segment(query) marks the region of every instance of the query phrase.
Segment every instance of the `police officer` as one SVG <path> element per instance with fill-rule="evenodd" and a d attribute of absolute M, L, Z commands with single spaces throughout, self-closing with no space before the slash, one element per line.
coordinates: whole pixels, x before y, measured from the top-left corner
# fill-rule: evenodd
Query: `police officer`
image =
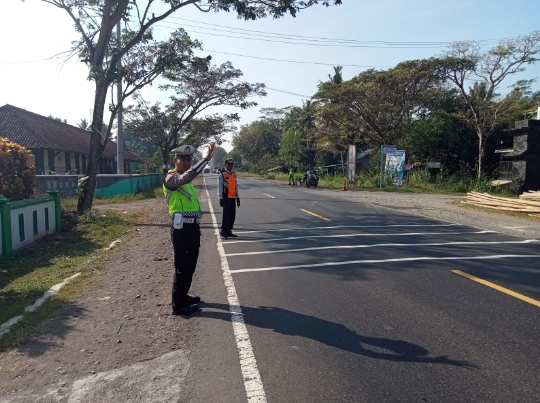
<path fill-rule="evenodd" d="M 174 250 L 174 265 L 175 271 L 172 289 L 172 315 L 190 315 L 199 309 L 196 303 L 200 301 L 200 297 L 188 295 L 198 258 L 200 245 L 200 222 L 202 213 L 195 188 L 191 183 L 196 176 L 201 173 L 212 157 L 215 146 L 214 142 L 209 146 L 207 156 L 192 167 L 192 157 L 195 151 L 193 146 L 185 145 L 174 150 L 175 154 L 174 161 L 175 168 L 168 171 L 163 180 L 163 189 L 171 218 L 171 238 Z"/>
<path fill-rule="evenodd" d="M 294 185 L 295 185 L 294 176 L 294 169 L 291 165 L 289 173 L 289 186 Z"/>
<path fill-rule="evenodd" d="M 222 222 L 220 234 L 223 238 L 227 239 L 230 237 L 238 237 L 232 231 L 234 225 L 236 214 L 236 207 L 240 207 L 240 201 L 237 183 L 237 176 L 233 169 L 234 165 L 233 159 L 227 159 L 225 162 L 225 169 L 220 173 L 218 181 L 218 194 L 220 205 L 223 209 Z"/>

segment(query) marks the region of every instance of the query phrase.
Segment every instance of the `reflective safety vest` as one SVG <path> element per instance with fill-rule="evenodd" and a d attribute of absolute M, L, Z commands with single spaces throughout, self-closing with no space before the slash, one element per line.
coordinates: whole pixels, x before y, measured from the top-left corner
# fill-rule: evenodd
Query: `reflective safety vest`
<path fill-rule="evenodd" d="M 223 171 L 225 172 L 222 172 L 223 178 L 223 187 L 222 192 L 224 197 L 226 198 L 235 199 L 236 197 L 236 185 L 237 177 L 235 172 L 233 170 L 231 174 L 230 175 L 227 171 Z"/>
<path fill-rule="evenodd" d="M 181 212 L 184 217 L 202 217 L 202 213 L 195 188 L 191 183 L 184 185 L 173 191 L 167 189 L 165 185 L 163 185 L 163 189 L 169 209 L 170 215 Z M 173 169 L 168 171 L 168 173 L 175 172 L 175 170 Z"/>

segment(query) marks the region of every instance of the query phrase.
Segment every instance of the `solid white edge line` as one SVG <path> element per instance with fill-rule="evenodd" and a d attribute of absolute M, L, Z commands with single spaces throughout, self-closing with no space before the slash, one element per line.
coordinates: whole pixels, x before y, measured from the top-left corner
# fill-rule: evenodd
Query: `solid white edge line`
<path fill-rule="evenodd" d="M 46 300 L 59 292 L 61 288 L 82 274 L 79 272 L 67 278 L 62 282 L 51 287 L 33 304 L 25 308 L 23 312 L 32 312 L 45 303 Z M 11 327 L 23 319 L 23 315 L 19 315 L 15 317 L 0 325 L 0 338 L 9 331 Z"/>
<path fill-rule="evenodd" d="M 297 228 L 272 229 L 268 230 L 237 231 L 234 233 L 241 234 L 261 233 L 274 232 L 288 231 L 311 230 L 329 229 L 350 228 L 375 228 L 398 227 L 438 227 L 457 226 L 461 224 L 413 224 L 390 224 L 388 225 L 378 225 L 356 226 L 335 226 L 319 227 Z"/>
<path fill-rule="evenodd" d="M 403 236 L 426 235 L 456 235 L 479 234 L 493 233 L 496 231 L 483 230 L 485 231 L 465 232 L 454 232 L 414 233 L 381 233 L 377 234 L 371 233 L 346 234 L 330 235 L 316 235 L 293 237 L 275 238 L 267 239 L 249 240 L 245 240 L 231 241 L 224 243 L 226 245 L 242 243 L 264 243 L 269 242 L 289 240 L 321 238 L 342 238 L 362 236 Z"/>
<path fill-rule="evenodd" d="M 286 270 L 301 268 L 308 268 L 328 266 L 336 266 L 356 264 L 377 263 L 399 262 L 410 261 L 444 260 L 484 260 L 510 258 L 540 258 L 540 255 L 486 255 L 488 256 L 456 257 L 423 257 L 401 258 L 390 259 L 372 260 L 358 260 L 354 261 L 332 262 L 316 264 L 309 264 L 289 266 L 274 267 L 247 269 L 232 270 L 231 273 L 258 272 L 263 271 Z"/>
<path fill-rule="evenodd" d="M 458 245 L 480 245 L 503 244 L 526 244 L 534 242 L 540 242 L 537 240 L 525 240 L 521 241 L 464 241 L 440 243 L 387 243 L 379 244 L 357 245 L 344 245 L 320 247 L 316 247 L 293 249 L 289 249 L 270 251 L 261 251 L 225 254 L 228 257 L 234 256 L 255 255 L 296 252 L 305 251 L 323 250 L 332 249 L 354 249 L 359 248 L 382 247 L 386 247 L 390 246 L 395 247 L 418 246 L 435 246 Z"/>
<path fill-rule="evenodd" d="M 217 222 L 205 178 L 203 174 L 203 180 L 210 212 L 217 240 L 217 247 L 220 258 L 221 265 L 224 283 L 227 291 L 227 295 L 235 339 L 239 354 L 242 375 L 247 397 L 248 403 L 266 403 L 266 396 L 249 336 L 247 327 L 243 319 L 243 315 L 231 273 L 220 236 Z"/>

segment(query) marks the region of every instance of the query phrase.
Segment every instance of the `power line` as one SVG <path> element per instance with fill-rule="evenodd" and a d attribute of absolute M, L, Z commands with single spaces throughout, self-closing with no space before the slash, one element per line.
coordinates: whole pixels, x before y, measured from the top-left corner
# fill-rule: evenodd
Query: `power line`
<path fill-rule="evenodd" d="M 31 63 L 45 61 L 51 60 L 50 56 L 49 58 L 40 59 L 24 61 L 11 62 L 5 63 L 1 63 L 0 66 L 10 65 L 21 64 Z"/>
<path fill-rule="evenodd" d="M 229 55 L 256 59 L 273 61 L 280 62 L 303 64 L 317 65 L 334 66 L 341 65 L 339 66 L 350 67 L 370 68 L 381 67 L 388 67 L 386 66 L 379 66 L 357 65 L 352 64 L 330 63 L 313 62 L 278 59 L 262 57 L 230 53 L 212 50 L 207 49 L 204 51 L 213 53 Z"/>
<path fill-rule="evenodd" d="M 170 16 L 169 18 L 179 20 L 205 25 L 222 28 L 232 29 L 238 31 L 242 31 L 250 33 L 266 34 L 267 35 L 303 38 L 306 40 L 317 40 L 337 42 L 344 42 L 366 44 L 378 44 L 401 45 L 409 45 L 413 44 L 418 45 L 442 45 L 446 46 L 454 42 L 452 41 L 376 41 L 362 41 L 354 39 L 345 39 L 310 36 L 291 34 L 285 34 L 266 31 L 262 31 L 238 28 L 216 24 L 209 23 Z M 512 39 L 514 38 L 502 38 L 500 39 L 487 39 L 475 40 L 475 42 L 486 44 L 495 43 L 506 40 Z M 181 24 L 181 25 L 191 26 L 187 24 Z M 199 29 L 204 27 L 195 27 Z"/>
<path fill-rule="evenodd" d="M 205 35 L 215 36 L 256 41 L 297 45 L 328 47 L 362 48 L 373 48 L 396 49 L 425 49 L 445 47 L 447 45 L 427 46 L 392 46 L 370 45 L 349 45 L 342 43 L 331 44 L 319 43 L 311 43 L 287 41 L 257 38 L 243 37 L 238 36 L 204 32 L 193 30 L 189 30 L 189 32 Z M 181 25 L 172 26 L 161 25 L 155 24 L 155 26 L 171 29 L 177 29 L 177 27 L 181 27 Z"/>
<path fill-rule="evenodd" d="M 297 96 L 303 98 L 312 98 L 311 96 L 307 96 L 299 94 L 286 91 L 273 88 L 265 86 L 265 89 L 268 89 L 274 91 L 291 95 Z"/>

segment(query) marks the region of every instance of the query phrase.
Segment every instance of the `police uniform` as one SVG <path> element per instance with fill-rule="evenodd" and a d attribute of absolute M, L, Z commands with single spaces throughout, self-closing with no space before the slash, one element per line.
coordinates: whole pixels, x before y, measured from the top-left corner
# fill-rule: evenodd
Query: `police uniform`
<path fill-rule="evenodd" d="M 182 174 L 173 169 L 168 171 L 163 180 L 163 189 L 171 218 L 171 239 L 174 250 L 174 266 L 175 270 L 172 289 L 172 304 L 173 314 L 188 314 L 197 310 L 198 306 L 193 304 L 199 301 L 199 297 L 189 297 L 188 294 L 198 259 L 200 244 L 200 224 L 202 213 L 195 189 L 191 182 L 207 166 L 207 162 L 204 158 Z M 177 157 L 191 157 L 196 150 L 193 146 L 183 146 L 175 150 Z"/>
<path fill-rule="evenodd" d="M 236 215 L 236 207 L 240 205 L 240 202 L 237 183 L 237 176 L 234 170 L 229 171 L 225 169 L 223 169 L 219 176 L 218 183 L 218 196 L 220 200 L 220 204 L 223 208 L 222 222 L 220 234 L 223 237 L 236 237 L 232 232 Z"/>

